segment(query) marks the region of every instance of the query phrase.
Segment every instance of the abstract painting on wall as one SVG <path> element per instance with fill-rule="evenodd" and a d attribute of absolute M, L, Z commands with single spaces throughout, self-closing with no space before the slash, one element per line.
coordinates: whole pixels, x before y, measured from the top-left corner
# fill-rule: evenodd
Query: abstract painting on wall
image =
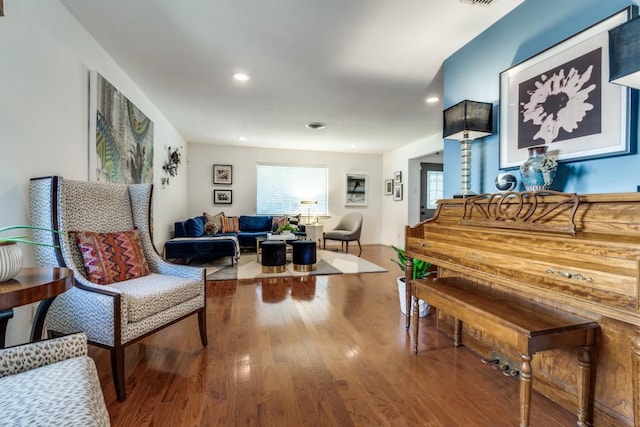
<path fill-rule="evenodd" d="M 153 122 L 128 99 L 95 70 L 90 72 L 90 83 L 89 180 L 116 183 L 153 183 L 153 149 L 154 129 Z"/>

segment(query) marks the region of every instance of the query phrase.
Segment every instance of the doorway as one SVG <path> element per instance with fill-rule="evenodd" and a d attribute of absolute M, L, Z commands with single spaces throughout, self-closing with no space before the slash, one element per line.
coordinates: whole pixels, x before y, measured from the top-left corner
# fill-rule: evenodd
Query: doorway
<path fill-rule="evenodd" d="M 420 222 L 432 217 L 435 213 L 437 206 L 436 202 L 443 197 L 443 163 L 432 163 L 420 162 Z"/>

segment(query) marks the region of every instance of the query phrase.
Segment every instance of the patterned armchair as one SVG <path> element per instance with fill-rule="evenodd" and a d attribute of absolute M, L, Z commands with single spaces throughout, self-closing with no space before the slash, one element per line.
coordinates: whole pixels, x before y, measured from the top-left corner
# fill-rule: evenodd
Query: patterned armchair
<path fill-rule="evenodd" d="M 164 261 L 155 250 L 150 233 L 152 184 L 121 185 L 96 182 L 64 180 L 61 176 L 31 179 L 29 190 L 31 225 L 69 232 L 62 235 L 34 230 L 33 239 L 43 243 L 56 244 L 58 248 L 35 246 L 36 264 L 40 266 L 63 266 L 74 270 L 75 286 L 55 299 L 50 307 L 45 323 L 49 335 L 66 334 L 80 331 L 86 334 L 90 343 L 110 350 L 114 385 L 120 402 L 126 399 L 124 352 L 125 347 L 156 331 L 193 314 L 197 314 L 202 345 L 207 347 L 205 280 L 204 269 L 171 264 Z M 77 232 L 90 232 L 102 236 L 136 232 L 139 237 L 138 250 L 107 247 L 100 255 L 105 259 L 101 269 L 84 258 L 89 252 L 82 244 Z M 97 284 L 95 278 L 101 270 L 107 279 L 112 276 L 107 266 L 114 255 L 109 251 L 119 251 L 129 257 L 120 277 L 116 274 L 114 283 Z M 143 267 L 131 261 L 137 259 Z"/>
<path fill-rule="evenodd" d="M 87 338 L 83 333 L 76 334 L 0 350 L 0 388 L 2 395 L 0 406 L 0 425 L 38 426 L 63 425 L 90 426 L 110 426 L 110 421 L 94 362 L 87 354 Z"/>

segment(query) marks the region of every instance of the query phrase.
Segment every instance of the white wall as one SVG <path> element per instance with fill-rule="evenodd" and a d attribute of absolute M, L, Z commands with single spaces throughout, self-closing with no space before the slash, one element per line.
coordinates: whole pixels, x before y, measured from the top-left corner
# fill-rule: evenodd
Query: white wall
<path fill-rule="evenodd" d="M 0 176 L 0 226 L 29 223 L 28 210 L 28 182 L 31 177 L 58 175 L 68 179 L 88 180 L 88 77 L 90 68 L 98 71 L 154 121 L 155 142 L 154 178 L 156 185 L 163 175 L 161 167 L 166 158 L 166 147 L 184 146 L 186 155 L 187 144 L 171 125 L 109 56 L 58 1 L 44 0 L 5 1 L 5 16 L 0 18 Z M 178 175 L 165 190 L 157 185 L 154 192 L 154 221 L 156 229 L 154 239 L 159 250 L 168 236 L 174 220 L 186 216 L 186 172 L 184 163 Z M 31 307 L 15 310 L 15 318 L 9 322 L 7 345 L 13 345 L 27 340 L 30 326 Z M 33 254 L 30 247 L 22 246 L 25 257 L 25 266 L 33 266 Z"/>
<path fill-rule="evenodd" d="M 384 219 L 382 231 L 382 244 L 404 247 L 404 234 L 406 225 L 413 225 L 419 222 L 420 184 L 420 158 L 443 150 L 443 140 L 441 134 L 436 134 L 425 139 L 399 148 L 383 155 L 383 180 L 394 178 L 394 171 L 401 171 L 403 184 L 403 201 L 394 201 L 392 195 L 383 196 L 382 209 L 381 215 Z"/>
<path fill-rule="evenodd" d="M 188 216 L 202 215 L 203 211 L 214 214 L 221 211 L 230 216 L 246 214 L 253 215 L 256 211 L 256 163 L 260 162 L 283 163 L 309 165 L 325 165 L 329 167 L 329 214 L 331 218 L 324 223 L 325 230 L 331 228 L 341 216 L 354 211 L 360 212 L 364 215 L 361 244 L 381 243 L 381 232 L 384 222 L 380 215 L 382 199 L 384 197 L 382 171 L 382 155 L 317 152 L 309 151 L 249 148 L 243 147 L 217 146 L 201 144 L 189 144 L 188 191 Z M 344 207 L 346 173 L 361 173 L 369 175 L 368 205 L 364 207 Z M 229 164 L 233 166 L 232 186 L 212 185 L 212 170 L 213 164 Z M 213 188 L 232 190 L 232 205 L 213 205 Z M 303 215 L 306 210 L 300 209 Z"/>

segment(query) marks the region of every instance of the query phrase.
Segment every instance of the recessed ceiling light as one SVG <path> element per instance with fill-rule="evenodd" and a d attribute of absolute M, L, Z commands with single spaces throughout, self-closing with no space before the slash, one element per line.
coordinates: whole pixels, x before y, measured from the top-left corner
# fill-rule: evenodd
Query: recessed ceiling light
<path fill-rule="evenodd" d="M 239 136 L 236 138 L 240 141 L 246 141 L 247 139 L 247 137 L 243 136 Z"/>
<path fill-rule="evenodd" d="M 310 129 L 315 130 L 320 130 L 325 128 L 325 123 L 319 122 L 310 122 L 312 123 L 307 123 L 305 126 Z"/>
<path fill-rule="evenodd" d="M 429 97 L 425 99 L 425 102 L 428 103 L 435 103 L 439 101 L 440 100 L 439 97 L 435 97 Z"/>
<path fill-rule="evenodd" d="M 233 76 L 234 79 L 238 81 L 246 81 L 250 80 L 250 76 L 244 73 L 235 73 Z"/>

